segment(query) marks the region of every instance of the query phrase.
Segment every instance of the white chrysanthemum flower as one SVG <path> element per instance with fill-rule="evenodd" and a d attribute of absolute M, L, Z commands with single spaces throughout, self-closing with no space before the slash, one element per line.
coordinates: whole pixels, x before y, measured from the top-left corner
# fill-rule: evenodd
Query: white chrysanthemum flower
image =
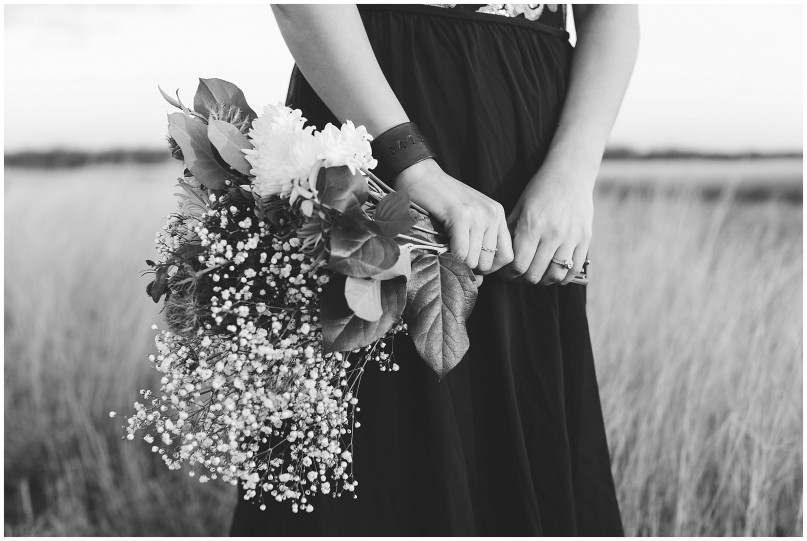
<path fill-rule="evenodd" d="M 264 197 L 277 194 L 287 197 L 291 190 L 293 181 L 307 175 L 318 154 L 315 141 L 310 130 L 295 133 L 279 132 L 266 136 L 262 136 L 263 141 L 257 142 L 253 140 L 254 150 L 245 150 L 246 158 L 253 167 L 250 173 L 255 176 L 254 189 L 258 195 Z"/>
<path fill-rule="evenodd" d="M 312 131 L 314 126 L 304 127 L 306 120 L 302 115 L 302 111 L 298 109 L 292 109 L 278 101 L 277 105 L 268 105 L 264 107 L 263 113 L 253 122 L 250 134 L 250 138 L 259 143 L 262 142 L 259 137 L 277 133 L 298 133 L 304 131 Z M 252 133 L 253 130 L 257 130 L 257 134 Z"/>
<path fill-rule="evenodd" d="M 364 126 L 357 127 L 349 120 L 339 128 L 330 123 L 320 132 L 315 132 L 313 126 L 304 127 L 305 120 L 300 110 L 278 104 L 265 107 L 263 114 L 255 120 L 249 134 L 255 149 L 244 150 L 248 162 L 252 165 L 251 174 L 255 176 L 254 191 L 262 197 L 277 195 L 288 197 L 292 195 L 310 198 L 313 191 L 307 184 L 308 175 L 317 161 L 322 159 L 324 167 L 347 166 L 355 175 L 360 168 L 373 169 L 378 163 L 372 156 L 370 142 L 372 138 Z"/>
<path fill-rule="evenodd" d="M 325 159 L 325 167 L 348 166 L 354 175 L 358 169 L 365 167 L 372 170 L 377 164 L 377 160 L 373 159 L 370 142 L 373 138 L 362 125 L 356 128 L 351 120 L 347 120 L 339 129 L 329 122 L 322 131 L 315 133 L 315 137 L 318 141 L 321 152 L 320 158 Z"/>
<path fill-rule="evenodd" d="M 305 119 L 299 109 L 293 109 L 279 104 L 266 106 L 262 115 L 254 121 L 249 133 L 254 149 L 244 149 L 245 157 L 252 166 L 250 173 L 255 176 L 254 189 L 257 194 L 263 197 L 278 194 L 285 197 L 290 193 L 292 181 L 308 173 L 317 155 L 316 145 L 312 134 L 314 126 L 304 127 Z"/>

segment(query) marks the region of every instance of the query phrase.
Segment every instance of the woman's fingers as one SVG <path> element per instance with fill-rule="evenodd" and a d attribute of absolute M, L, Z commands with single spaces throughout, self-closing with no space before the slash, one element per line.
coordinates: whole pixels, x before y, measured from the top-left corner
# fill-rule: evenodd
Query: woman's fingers
<path fill-rule="evenodd" d="M 574 251 L 572 258 L 574 262 L 574 266 L 568 273 L 566 277 L 562 280 L 561 284 L 566 285 L 582 271 L 588 252 L 588 242 L 577 246 Z"/>
<path fill-rule="evenodd" d="M 480 274 L 487 274 L 493 269 L 498 269 L 512 260 L 512 246 L 503 208 L 499 203 L 473 190 L 475 195 L 468 200 L 466 193 L 466 200 L 454 201 L 446 211 L 442 220 L 449 238 L 450 251 L 465 261 L 468 267 Z"/>
<path fill-rule="evenodd" d="M 532 260 L 528 268 L 523 277 L 528 283 L 535 284 L 546 284 L 543 278 L 549 270 L 551 259 L 559 245 L 545 238 L 539 241 Z"/>
<path fill-rule="evenodd" d="M 478 265 L 476 271 L 483 274 L 490 272 L 495 259 L 498 254 L 498 224 L 495 224 L 486 230 L 482 238 Z"/>
<path fill-rule="evenodd" d="M 446 232 L 449 238 L 449 250 L 460 258 L 464 260 L 468 257 L 469 249 L 469 229 L 467 224 L 463 222 L 450 222 L 446 221 Z"/>
<path fill-rule="evenodd" d="M 469 246 L 468 253 L 465 259 L 466 264 L 472 269 L 477 269 L 480 259 L 481 248 L 483 245 L 483 238 L 486 230 L 485 228 L 485 224 L 475 221 L 470 225 L 469 238 Z"/>
<path fill-rule="evenodd" d="M 496 251 L 492 266 L 489 272 L 494 272 L 511 263 L 514 257 L 512 243 L 512 239 L 505 219 L 500 219 L 497 231 L 497 238 Z"/>
<path fill-rule="evenodd" d="M 522 278 L 532 284 L 547 283 L 542 281 L 542 277 L 547 273 L 551 258 L 557 248 L 557 244 L 551 242 L 547 240 L 543 239 L 539 241 L 532 260 Z"/>
<path fill-rule="evenodd" d="M 535 254 L 537 243 L 525 235 L 516 234 L 512 242 L 514 255 L 512 261 L 509 265 L 503 272 L 508 278 L 513 279 L 521 278 L 529 269 Z"/>

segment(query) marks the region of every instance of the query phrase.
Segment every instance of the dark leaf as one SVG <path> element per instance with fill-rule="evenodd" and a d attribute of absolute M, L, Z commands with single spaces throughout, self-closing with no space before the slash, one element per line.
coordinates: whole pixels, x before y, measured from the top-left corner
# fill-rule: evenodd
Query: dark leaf
<path fill-rule="evenodd" d="M 351 351 L 366 346 L 383 337 L 401 317 L 406 301 L 406 283 L 403 277 L 380 282 L 382 316 L 376 321 L 367 321 L 356 316 L 347 304 L 344 294 L 346 277 L 334 274 L 322 292 L 320 312 L 323 337 L 323 346 L 326 352 L 343 351 Z"/>
<path fill-rule="evenodd" d="M 347 166 L 329 167 L 320 169 L 317 182 L 317 187 L 320 194 L 320 202 L 343 213 L 348 213 L 355 210 L 366 202 L 369 196 L 369 192 L 366 179 L 359 173 L 354 175 Z"/>
<path fill-rule="evenodd" d="M 206 79 L 200 78 L 198 87 L 194 99 L 194 110 L 205 117 L 209 117 L 210 107 L 217 103 L 235 106 L 242 110 L 244 114 L 248 116 L 250 122 L 258 116 L 249 106 L 242 91 L 234 84 L 224 80 L 215 78 Z"/>
<path fill-rule="evenodd" d="M 155 266 L 156 265 L 154 261 L 150 260 L 147 259 L 146 262 L 147 265 L 151 267 Z"/>
<path fill-rule="evenodd" d="M 197 256 L 205 251 L 205 247 L 201 246 L 201 244 L 191 243 L 186 243 L 179 248 L 176 252 L 175 255 L 183 259 L 189 259 L 193 258 Z"/>
<path fill-rule="evenodd" d="M 233 175 L 221 166 L 217 160 L 207 135 L 207 128 L 201 120 L 187 116 L 182 113 L 173 113 L 168 115 L 169 125 L 169 133 L 181 148 L 185 160 L 185 164 L 193 176 L 210 189 L 223 189 L 225 185 L 224 181 L 230 179 Z"/>
<path fill-rule="evenodd" d="M 155 273 L 155 280 L 150 284 L 150 288 L 147 287 L 147 292 L 151 297 L 155 303 L 158 302 L 163 293 L 165 292 L 168 284 L 168 271 L 166 267 L 160 267 Z"/>
<path fill-rule="evenodd" d="M 220 120 L 210 119 L 208 122 L 207 134 L 210 141 L 221 157 L 232 168 L 245 175 L 249 175 L 252 167 L 246 159 L 244 154 L 241 149 L 252 149 L 253 145 L 246 136 L 241 133 L 236 127 L 229 123 Z"/>
<path fill-rule="evenodd" d="M 228 191 L 230 201 L 234 202 L 239 206 L 250 204 L 254 203 L 255 201 L 252 191 L 245 189 L 240 186 L 236 185 L 229 188 Z"/>
<path fill-rule="evenodd" d="M 411 337 L 419 354 L 441 379 L 458 364 L 468 350 L 469 342 L 465 323 L 475 304 L 477 292 L 472 271 L 454 254 L 446 253 L 441 255 L 426 254 L 416 257 L 412 263 L 412 272 L 407 287 L 407 304 L 404 316 Z"/>
<path fill-rule="evenodd" d="M 393 192 L 384 197 L 378 204 L 374 216 L 374 220 L 384 235 L 392 238 L 399 234 L 409 231 L 415 224 L 415 220 L 410 209 L 410 199 L 408 194 L 400 192 Z"/>
<path fill-rule="evenodd" d="M 257 200 L 255 208 L 255 215 L 260 219 L 264 219 L 277 226 L 281 225 L 281 219 L 285 217 L 285 211 L 276 205 L 267 205 L 263 200 Z"/>
<path fill-rule="evenodd" d="M 358 278 L 368 278 L 394 266 L 398 260 L 400 253 L 400 248 L 393 240 L 378 234 L 370 220 L 365 218 L 362 220 L 344 219 L 341 224 L 330 231 L 330 254 L 328 262 L 328 267 L 337 273 Z"/>
<path fill-rule="evenodd" d="M 243 188 L 242 186 L 238 186 L 238 189 L 245 201 L 251 202 L 255 200 L 255 195 L 253 191 L 248 189 Z"/>

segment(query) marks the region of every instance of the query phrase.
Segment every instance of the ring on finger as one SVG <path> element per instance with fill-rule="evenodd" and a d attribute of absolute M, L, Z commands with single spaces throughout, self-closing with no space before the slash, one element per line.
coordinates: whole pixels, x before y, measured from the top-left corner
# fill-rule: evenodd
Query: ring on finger
<path fill-rule="evenodd" d="M 496 254 L 497 250 L 496 248 L 490 248 L 482 246 L 481 249 L 483 251 Z"/>
<path fill-rule="evenodd" d="M 574 266 L 574 261 L 571 259 L 561 260 L 554 257 L 552 257 L 551 260 L 554 263 L 559 265 L 567 270 L 571 270 Z"/>

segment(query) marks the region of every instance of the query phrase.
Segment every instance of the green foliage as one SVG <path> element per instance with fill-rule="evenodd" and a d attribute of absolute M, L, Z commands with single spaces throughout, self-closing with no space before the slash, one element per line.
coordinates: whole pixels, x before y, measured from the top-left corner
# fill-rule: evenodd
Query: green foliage
<path fill-rule="evenodd" d="M 246 114 L 250 122 L 257 117 L 256 113 L 251 108 L 248 104 L 242 91 L 234 84 L 224 80 L 215 78 L 206 79 L 200 78 L 196 93 L 194 97 L 194 111 L 207 118 L 210 112 L 210 108 L 215 104 L 220 104 L 234 106 L 238 108 Z"/>
<path fill-rule="evenodd" d="M 347 166 L 339 166 L 337 167 L 329 167 L 320 169 L 317 180 L 320 197 L 320 201 L 325 205 L 344 214 L 355 216 L 360 210 L 362 205 L 368 200 L 369 194 L 366 180 L 360 173 L 353 174 Z"/>
<path fill-rule="evenodd" d="M 415 220 L 410 209 L 410 200 L 408 194 L 401 192 L 394 192 L 385 196 L 378 204 L 373 217 L 374 220 L 383 234 L 389 236 L 394 236 L 399 234 L 408 232 L 415 224 Z"/>
<path fill-rule="evenodd" d="M 250 175 L 251 166 L 246 159 L 242 149 L 252 149 L 254 145 L 236 127 L 229 123 L 220 120 L 210 119 L 208 123 L 207 135 L 211 143 L 218 153 L 222 160 L 234 169 L 244 175 Z"/>
<path fill-rule="evenodd" d="M 184 110 L 184 108 L 178 98 L 176 100 L 163 91 L 161 87 L 158 84 L 158 89 L 163 98 L 170 104 L 175 107 L 179 109 Z"/>
<path fill-rule="evenodd" d="M 441 379 L 462 360 L 470 345 L 465 325 L 475 303 L 477 294 L 473 273 L 458 256 L 451 253 L 439 254 L 420 254 L 412 260 L 412 273 L 407 286 L 407 304 L 404 316 L 411 337 L 419 354 Z"/>
<path fill-rule="evenodd" d="M 181 148 L 185 164 L 190 171 L 204 186 L 214 190 L 220 190 L 225 188 L 225 182 L 234 176 L 220 165 L 208 138 L 206 125 L 200 120 L 182 113 L 172 113 L 168 116 L 169 124 L 169 134 Z"/>
<path fill-rule="evenodd" d="M 394 306 L 396 314 L 404 313 L 412 339 L 419 354 L 441 379 L 462 359 L 469 346 L 465 323 L 472 310 L 476 297 L 476 287 L 473 273 L 462 260 L 449 253 L 437 255 L 429 250 L 413 259 L 409 246 L 401 247 L 411 240 L 398 235 L 406 234 L 430 243 L 430 236 L 411 229 L 417 223 L 407 194 L 396 192 L 385 194 L 376 205 L 371 220 L 361 207 L 369 198 L 367 181 L 360 175 L 353 175 L 346 166 L 320 169 L 317 180 L 321 203 L 339 214 L 328 232 L 329 248 L 328 268 L 349 278 L 337 281 L 322 300 L 323 330 L 329 348 L 345 344 L 360 347 L 368 345 L 367 339 L 377 340 L 376 327 L 371 324 L 387 316 L 387 306 Z M 399 276 L 406 280 L 406 308 L 389 300 L 397 298 L 390 288 L 390 281 L 399 282 Z M 429 229 L 440 226 L 429 222 Z M 338 306 L 326 306 L 338 302 Z"/>
<path fill-rule="evenodd" d="M 168 279 L 168 269 L 165 267 L 159 267 L 155 272 L 155 278 L 152 282 L 148 284 L 146 291 L 155 303 L 159 301 L 163 294 L 167 293 Z"/>
<path fill-rule="evenodd" d="M 396 265 L 401 250 L 393 238 L 382 235 L 377 227 L 368 219 L 360 217 L 356 219 L 344 217 L 340 225 L 330 230 L 330 256 L 328 262 L 328 268 L 340 274 L 357 278 L 369 278 Z"/>
<path fill-rule="evenodd" d="M 349 307 L 345 297 L 345 285 L 347 278 L 336 274 L 324 288 L 321 306 L 321 314 L 324 350 L 329 352 L 354 350 L 372 343 L 382 338 L 401 317 L 406 303 L 406 280 L 402 277 L 379 282 L 382 314 L 376 321 L 368 321 L 361 318 Z"/>
<path fill-rule="evenodd" d="M 400 276 L 404 276 L 408 280 L 411 275 L 411 249 L 406 246 L 400 246 L 400 254 L 397 261 L 392 267 L 372 276 L 372 278 L 379 280 L 386 280 Z"/>

